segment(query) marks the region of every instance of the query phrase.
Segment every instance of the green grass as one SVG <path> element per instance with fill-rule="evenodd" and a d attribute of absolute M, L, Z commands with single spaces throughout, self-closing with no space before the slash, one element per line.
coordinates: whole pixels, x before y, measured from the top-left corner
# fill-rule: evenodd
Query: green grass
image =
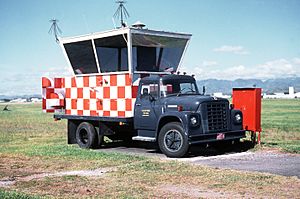
<path fill-rule="evenodd" d="M 300 153 L 300 102 L 299 98 L 294 100 L 262 100 L 262 127 L 263 131 L 262 136 L 262 141 L 264 145 L 279 148 L 289 152 Z"/>
<path fill-rule="evenodd" d="M 27 194 L 15 192 L 16 191 L 9 191 L 1 190 L 0 188 L 0 198 L 3 199 L 42 199 L 42 197 L 36 196 L 32 196 Z"/>
<path fill-rule="evenodd" d="M 182 187 L 196 187 L 202 192 L 211 191 L 224 194 L 224 198 L 229 197 L 234 193 L 240 193 L 232 197 L 275 197 L 292 198 L 296 196 L 299 189 L 299 180 L 296 178 L 249 172 L 245 172 L 191 165 L 174 161 L 164 161 L 151 158 L 91 150 L 84 150 L 75 145 L 68 145 L 66 135 L 66 120 L 54 122 L 51 114 L 42 113 L 40 104 L 9 104 L 10 111 L 0 111 L 0 175 L 0 179 L 15 176 L 26 176 L 38 173 L 75 170 L 82 169 L 93 169 L 107 167 L 117 168 L 100 178 L 92 178 L 75 176 L 47 177 L 43 179 L 35 179 L 28 181 L 19 182 L 8 188 L 0 188 L 0 198 L 37 198 L 42 197 L 67 198 L 71 197 L 122 198 L 195 198 L 185 192 L 176 192 Z M 262 137 L 263 146 L 274 147 L 291 152 L 299 153 L 300 127 L 300 100 L 263 100 L 262 125 L 263 130 Z M 164 186 L 175 187 L 175 191 L 164 190 Z M 5 106 L 0 104 L 0 110 Z M 209 195 L 206 197 L 218 197 Z"/>

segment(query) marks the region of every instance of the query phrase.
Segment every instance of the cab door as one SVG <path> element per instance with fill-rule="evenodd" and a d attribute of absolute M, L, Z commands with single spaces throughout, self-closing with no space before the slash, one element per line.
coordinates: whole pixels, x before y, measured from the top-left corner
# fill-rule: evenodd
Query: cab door
<path fill-rule="evenodd" d="M 158 94 L 159 94 L 159 84 L 156 82 L 145 82 L 140 84 L 140 87 L 138 97 L 137 96 L 134 112 L 134 123 L 135 129 L 140 130 L 146 130 L 155 131 L 156 129 L 157 123 L 160 113 L 160 106 Z"/>

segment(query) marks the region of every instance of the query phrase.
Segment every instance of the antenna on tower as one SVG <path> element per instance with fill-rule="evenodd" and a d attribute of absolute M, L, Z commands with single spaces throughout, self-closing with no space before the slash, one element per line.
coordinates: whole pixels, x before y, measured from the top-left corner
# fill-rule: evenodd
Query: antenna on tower
<path fill-rule="evenodd" d="M 119 4 L 118 8 L 114 14 L 114 16 L 113 14 L 114 18 L 116 18 L 120 19 L 121 27 L 126 27 L 126 22 L 125 24 L 124 18 L 128 18 L 130 17 L 128 12 L 124 5 L 127 2 L 123 0 L 117 0 L 116 3 Z"/>
<path fill-rule="evenodd" d="M 52 24 L 48 32 L 49 34 L 53 34 L 57 43 L 59 42 L 59 40 L 58 35 L 62 33 L 61 29 L 58 27 L 58 20 L 56 19 L 52 19 L 48 21 L 51 23 L 52 23 Z"/>

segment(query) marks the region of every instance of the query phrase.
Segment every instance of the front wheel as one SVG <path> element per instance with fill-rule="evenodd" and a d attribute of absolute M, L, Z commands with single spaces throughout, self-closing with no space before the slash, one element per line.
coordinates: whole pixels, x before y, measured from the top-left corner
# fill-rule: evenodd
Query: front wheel
<path fill-rule="evenodd" d="M 185 135 L 184 130 L 180 122 L 172 122 L 165 125 L 164 125 L 160 131 L 158 139 L 159 148 L 165 155 L 169 157 L 178 158 L 182 157 L 186 155 L 189 149 L 189 145 L 187 136 Z"/>

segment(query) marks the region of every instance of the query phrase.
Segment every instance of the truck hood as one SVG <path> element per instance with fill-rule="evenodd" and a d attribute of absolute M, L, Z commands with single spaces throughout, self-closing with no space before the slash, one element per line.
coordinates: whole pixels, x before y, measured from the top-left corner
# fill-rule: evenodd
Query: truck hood
<path fill-rule="evenodd" d="M 163 98 L 162 102 L 165 108 L 170 111 L 174 110 L 178 110 L 178 106 L 182 106 L 184 112 L 185 111 L 196 111 L 201 103 L 209 101 L 214 101 L 219 100 L 223 101 L 227 99 L 219 98 L 217 98 L 209 96 L 197 95 L 181 95 L 179 96 L 171 96 L 164 98 Z"/>

